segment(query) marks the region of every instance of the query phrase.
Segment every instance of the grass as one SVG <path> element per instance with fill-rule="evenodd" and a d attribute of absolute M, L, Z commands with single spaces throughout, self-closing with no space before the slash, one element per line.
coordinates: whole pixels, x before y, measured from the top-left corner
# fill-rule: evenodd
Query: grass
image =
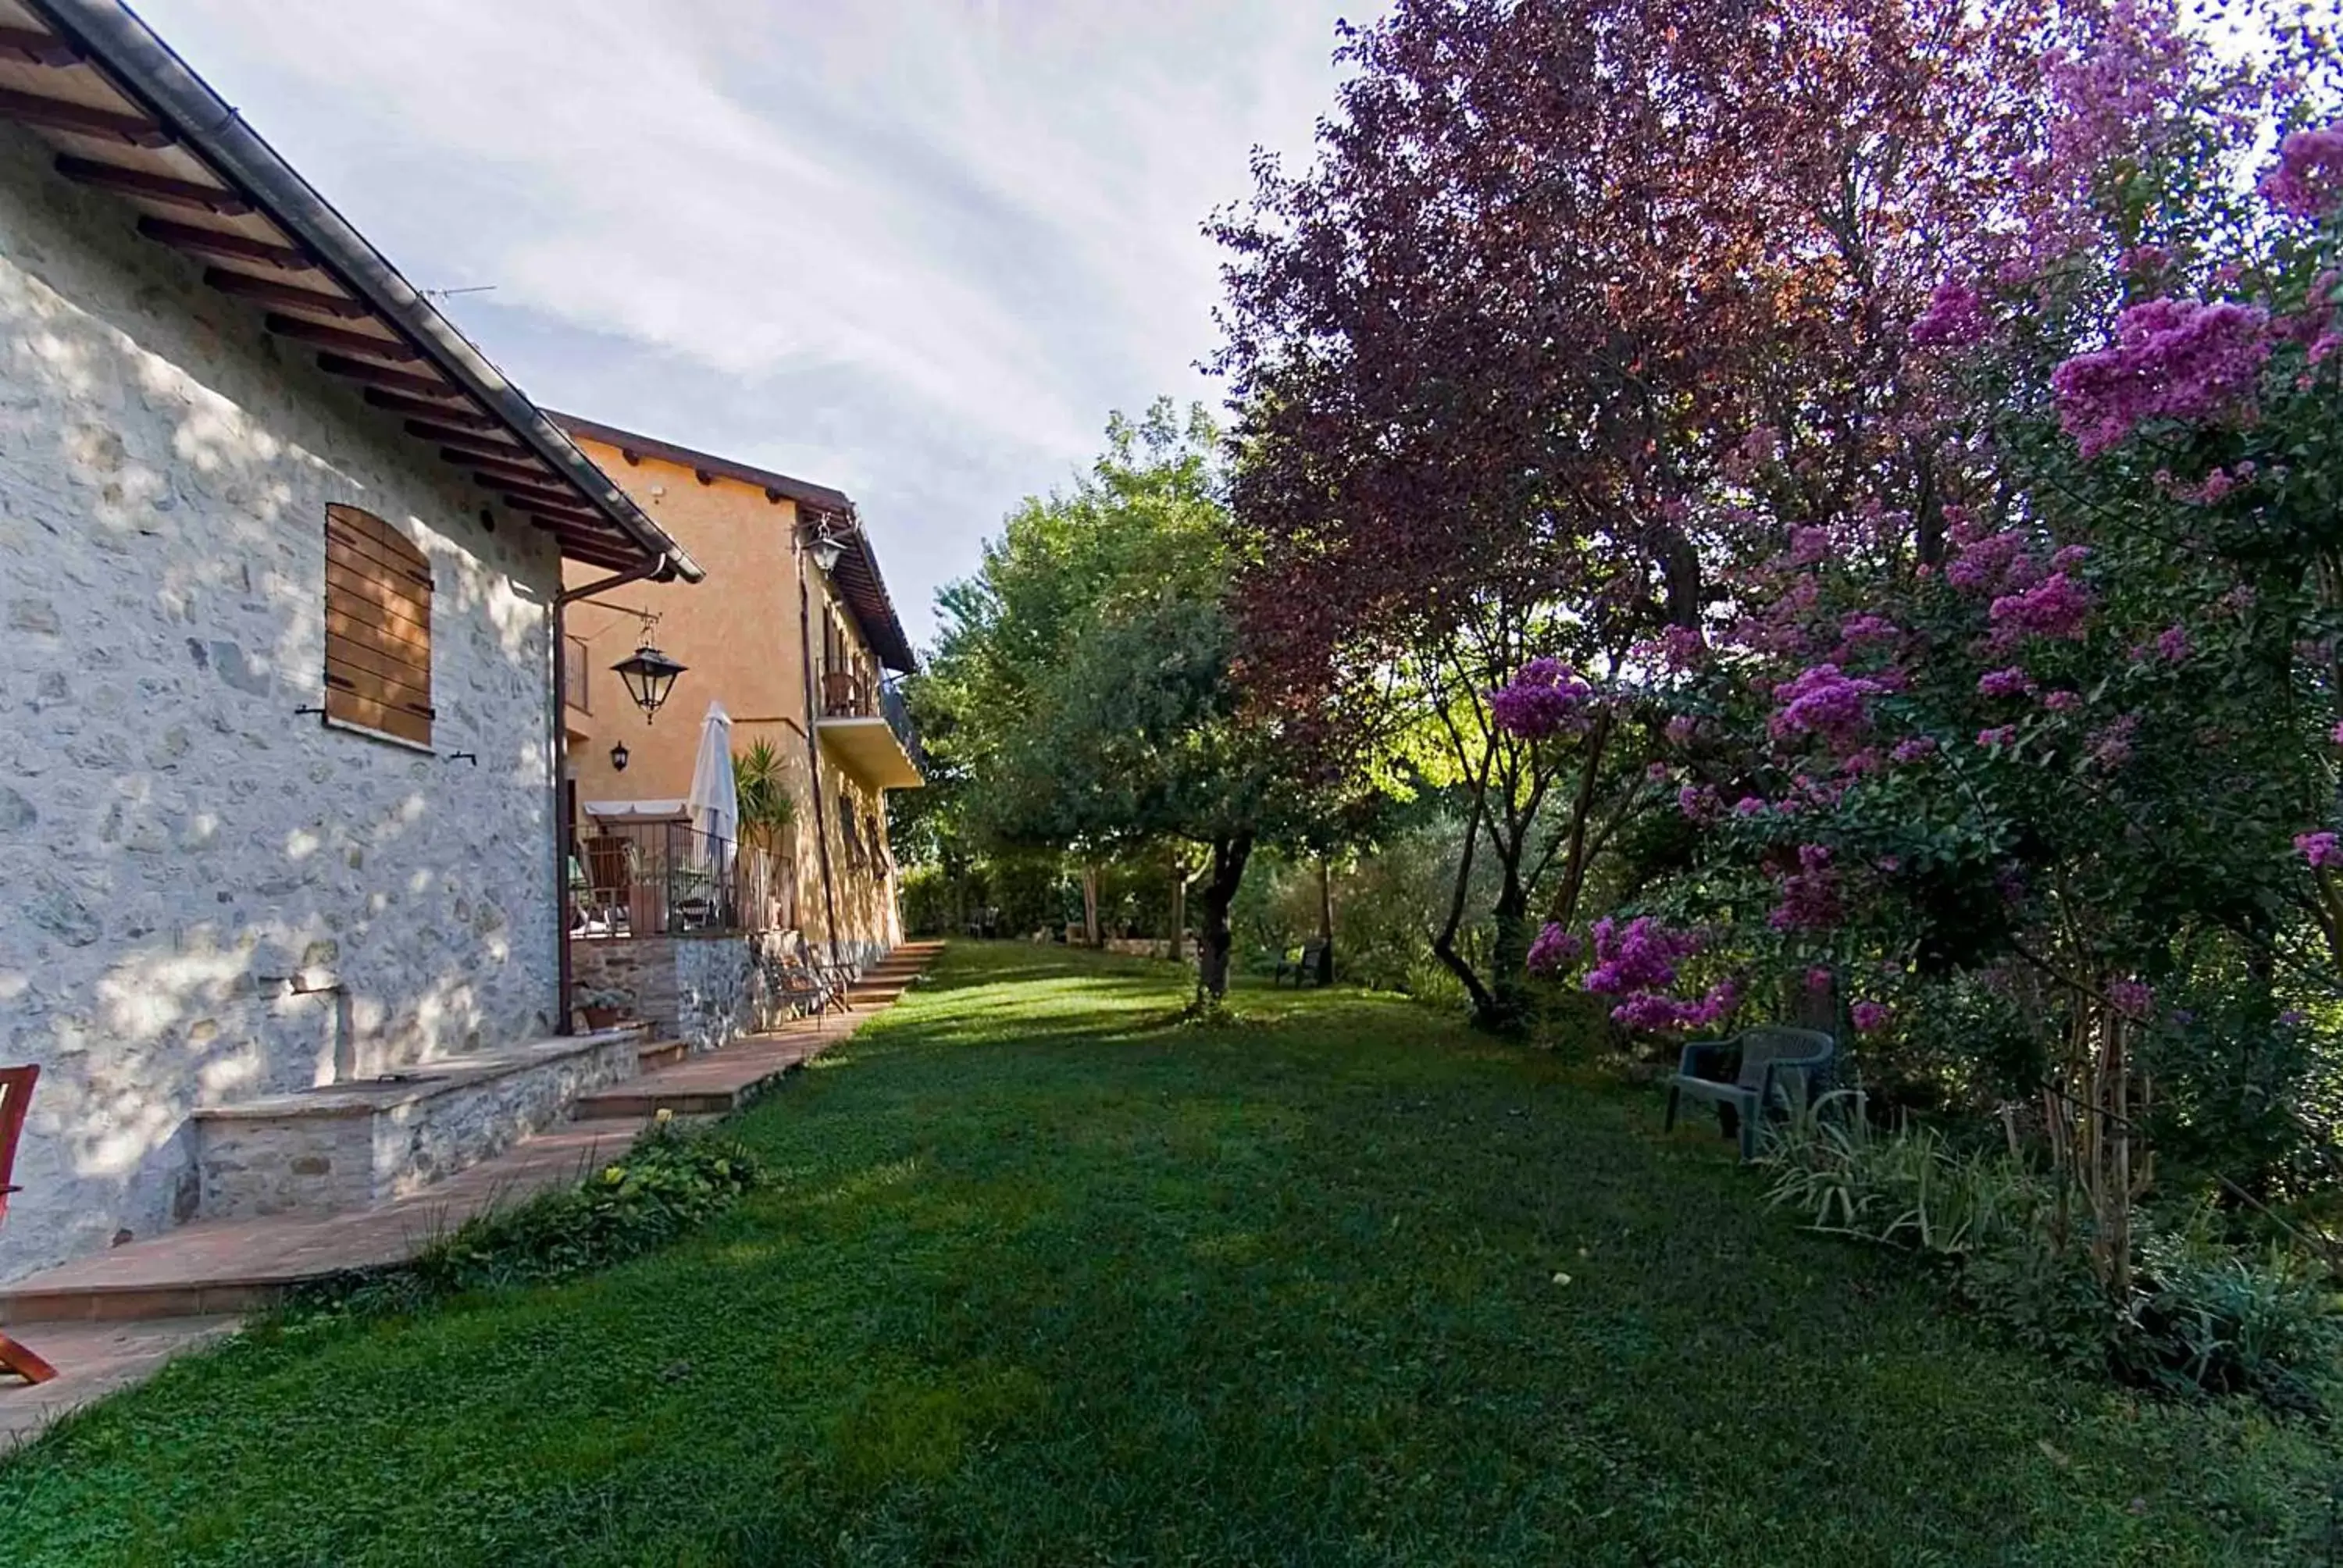
<path fill-rule="evenodd" d="M 565 1286 L 476 1294 L 415 1318 L 246 1335 L 70 1422 L 0 1468 L 0 1538 L 10 1563 L 1026 1563 L 2146 1564 L 2316 1563 L 2334 1459 L 2309 1431 L 2238 1407 L 2163 1406 L 2060 1375 L 1946 1311 L 1909 1262 L 1796 1231 L 1709 1131 L 1661 1138 L 1654 1100 L 1559 1056 L 1491 1045 L 1406 1002 L 1345 993 L 1242 992 L 1236 1024 L 1179 1027 L 1182 990 L 1168 967 L 1011 947 L 959 947 L 894 1010 L 732 1128 L 786 1178 L 672 1248 Z"/>

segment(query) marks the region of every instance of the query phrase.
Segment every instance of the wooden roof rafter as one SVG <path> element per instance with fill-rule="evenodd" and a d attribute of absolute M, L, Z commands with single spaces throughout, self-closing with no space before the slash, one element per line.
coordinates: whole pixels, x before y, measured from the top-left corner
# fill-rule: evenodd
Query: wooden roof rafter
<path fill-rule="evenodd" d="M 0 119 L 26 126 L 50 144 L 58 177 L 125 202 L 143 236 L 206 262 L 201 276 L 214 290 L 259 305 L 265 331 L 317 347 L 320 370 L 361 383 L 367 402 L 434 427 L 402 433 L 434 444 L 444 431 L 495 449 L 603 533 L 582 540 L 601 564 L 655 567 L 659 576 L 699 579 L 702 571 L 687 552 L 576 448 L 575 443 L 505 377 L 120 0 L 0 0 Z M 465 453 L 458 466 L 477 473 L 480 454 Z"/>

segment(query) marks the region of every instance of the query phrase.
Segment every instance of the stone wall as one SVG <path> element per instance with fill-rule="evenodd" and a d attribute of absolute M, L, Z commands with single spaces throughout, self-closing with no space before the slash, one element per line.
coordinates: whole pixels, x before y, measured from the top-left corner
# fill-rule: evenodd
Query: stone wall
<path fill-rule="evenodd" d="M 57 179 L 37 142 L 0 126 L 0 1060 L 43 1066 L 0 1246 L 0 1281 L 188 1214 L 196 1196 L 190 1111 L 331 1080 L 337 1050 L 360 1072 L 541 1037 L 552 1030 L 558 927 L 549 819 L 549 604 L 559 566 L 548 539 L 507 512 L 482 521 L 482 494 L 294 347 L 264 334 L 257 313 L 202 286 L 198 265 L 136 236 L 128 207 Z M 297 717 L 322 698 L 323 512 L 337 500 L 363 507 L 402 528 L 432 559 L 436 756 Z"/>
<path fill-rule="evenodd" d="M 559 1121 L 580 1094 L 636 1075 L 640 1037 L 629 1031 L 542 1042 L 411 1086 L 367 1086 L 280 1097 L 197 1117 L 196 1141 L 202 1188 L 200 1211 L 205 1219 L 243 1219 L 279 1213 L 326 1213 L 362 1209 L 417 1191 L 507 1149 L 520 1138 Z"/>
<path fill-rule="evenodd" d="M 716 1050 L 765 1023 L 761 990 L 749 937 L 693 934 L 578 941 L 572 944 L 573 996 L 589 990 L 615 990 L 628 994 L 626 1016 L 651 1024 L 656 1039 L 682 1039 L 695 1050 Z"/>

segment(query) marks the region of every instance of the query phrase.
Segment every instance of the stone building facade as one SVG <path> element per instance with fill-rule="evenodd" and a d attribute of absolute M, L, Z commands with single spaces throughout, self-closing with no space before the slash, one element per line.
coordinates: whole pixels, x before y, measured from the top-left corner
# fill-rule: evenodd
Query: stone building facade
<path fill-rule="evenodd" d="M 58 177 L 49 146 L 0 123 L 0 1060 L 44 1069 L 15 1170 L 21 1191 L 0 1231 L 0 1281 L 186 1218 L 199 1200 L 191 1111 L 544 1036 L 556 1025 L 559 906 L 555 878 L 552 626 L 562 567 L 555 540 L 486 498 L 307 353 L 264 332 L 260 309 L 204 286 L 204 263 L 141 238 L 123 203 Z M 322 724 L 326 508 L 359 506 L 400 529 L 431 563 L 434 730 L 427 749 Z"/>

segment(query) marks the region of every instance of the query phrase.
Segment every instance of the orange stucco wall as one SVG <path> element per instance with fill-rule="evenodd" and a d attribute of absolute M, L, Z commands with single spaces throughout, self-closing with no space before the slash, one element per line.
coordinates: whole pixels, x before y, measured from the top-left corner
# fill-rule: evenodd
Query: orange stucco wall
<path fill-rule="evenodd" d="M 865 666 L 877 663 L 820 573 L 799 548 L 798 509 L 789 500 L 769 501 L 761 488 L 721 477 L 703 485 L 691 469 L 648 455 L 630 464 L 619 450 L 582 437 L 578 445 L 706 568 L 701 584 L 628 583 L 568 607 L 565 635 L 586 644 L 588 711 L 565 708 L 568 769 L 580 801 L 679 799 L 689 789 L 702 719 L 712 699 L 731 716 L 736 753 L 762 739 L 782 755 L 798 809 L 795 853 L 799 924 L 817 944 L 831 939 L 830 905 L 840 942 L 890 947 L 901 937 L 890 853 L 850 855 L 840 813 L 849 808 L 886 849 L 884 796 L 858 780 L 827 752 L 820 757 L 821 824 L 830 862 L 827 898 L 816 831 L 809 703 L 810 685 L 800 619 L 800 572 L 806 578 L 815 674 L 822 658 L 822 609 L 829 603 Z M 658 614 L 651 639 L 686 668 L 667 704 L 648 724 L 610 668 L 635 648 L 642 623 L 633 610 Z M 567 586 L 575 588 L 609 574 L 575 562 L 566 565 Z M 608 752 L 620 740 L 630 753 L 626 771 L 613 770 Z"/>

